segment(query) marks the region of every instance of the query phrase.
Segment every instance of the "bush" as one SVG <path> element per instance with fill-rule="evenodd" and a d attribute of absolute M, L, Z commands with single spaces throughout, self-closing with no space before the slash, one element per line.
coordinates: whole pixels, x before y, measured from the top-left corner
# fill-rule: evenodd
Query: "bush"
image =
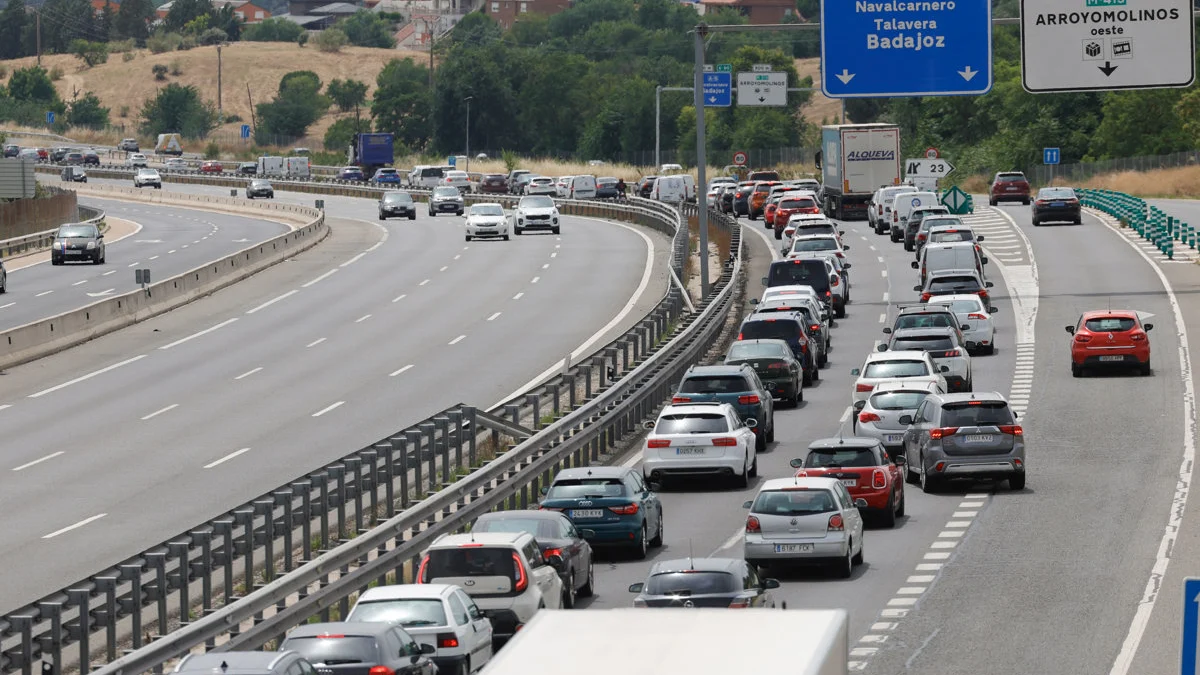
<path fill-rule="evenodd" d="M 296 41 L 300 47 L 304 47 L 307 43 L 309 39 L 309 34 L 306 32 L 301 32 L 297 37 Z"/>
<path fill-rule="evenodd" d="M 8 73 L 7 67 L 0 65 L 0 79 L 4 79 L 7 77 Z"/>
<path fill-rule="evenodd" d="M 129 106 L 124 105 L 119 108 L 119 116 L 122 118 L 127 118 L 129 113 Z"/>
<path fill-rule="evenodd" d="M 245 26 L 241 35 L 241 40 L 261 42 L 271 41 L 284 42 L 296 42 L 300 36 L 305 34 L 304 29 L 297 24 L 282 18 L 269 18 L 257 24 Z"/>
<path fill-rule="evenodd" d="M 108 51 L 111 53 L 131 53 L 136 47 L 136 40 L 132 39 L 111 41 L 108 44 Z"/>
<path fill-rule="evenodd" d="M 210 141 L 205 148 L 204 153 L 204 157 L 207 159 L 218 159 L 220 155 L 220 149 L 218 145 L 215 141 Z"/>
<path fill-rule="evenodd" d="M 161 32 L 149 37 L 146 41 L 147 47 L 155 54 L 159 54 L 177 50 L 181 43 L 183 37 L 176 33 L 166 32 Z"/>
<path fill-rule="evenodd" d="M 130 62 L 136 59 L 136 54 L 132 52 L 124 52 L 122 55 L 123 62 Z"/>
<path fill-rule="evenodd" d="M 61 67 L 55 65 L 49 72 L 50 81 L 54 82 L 59 81 L 63 77 L 64 73 Z"/>
<path fill-rule="evenodd" d="M 224 117 L 226 123 L 238 123 L 244 121 L 239 115 L 235 114 L 229 114 Z"/>
<path fill-rule="evenodd" d="M 194 48 L 199 44 L 194 36 L 186 36 L 181 39 L 178 49 L 184 51 Z"/>
<path fill-rule="evenodd" d="M 209 28 L 200 35 L 199 42 L 203 45 L 215 45 L 225 43 L 228 39 L 228 35 L 224 30 L 217 28 Z"/>
<path fill-rule="evenodd" d="M 171 83 L 158 90 L 155 97 L 146 101 L 142 108 L 140 115 L 141 124 L 140 131 L 143 135 L 152 137 L 158 134 L 173 132 L 180 133 L 186 138 L 203 138 L 217 125 L 217 113 L 214 106 L 202 100 L 199 91 L 196 87 Z"/>
<path fill-rule="evenodd" d="M 178 59 L 171 61 L 170 68 L 170 74 L 173 76 L 179 76 L 183 74 L 182 66 L 180 61 Z"/>
<path fill-rule="evenodd" d="M 348 43 L 348 36 L 341 30 L 337 28 L 329 28 L 319 33 L 316 38 L 316 42 L 320 51 L 330 53 L 336 53 Z"/>
<path fill-rule="evenodd" d="M 166 76 L 168 72 L 168 67 L 163 64 L 155 64 L 152 68 L 155 80 L 162 81 L 166 80 Z"/>

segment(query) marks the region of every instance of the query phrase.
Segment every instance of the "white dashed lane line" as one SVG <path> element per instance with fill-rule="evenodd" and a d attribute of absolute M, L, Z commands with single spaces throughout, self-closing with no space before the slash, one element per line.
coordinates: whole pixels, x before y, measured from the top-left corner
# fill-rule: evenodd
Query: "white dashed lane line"
<path fill-rule="evenodd" d="M 467 336 L 463 335 L 461 335 L 457 337 L 448 342 L 449 345 L 454 345 L 462 341 Z"/>
<path fill-rule="evenodd" d="M 497 312 L 487 318 L 487 321 L 493 321 L 501 315 L 501 312 Z"/>
<path fill-rule="evenodd" d="M 311 415 L 313 417 L 319 417 L 338 408 L 343 405 L 344 405 L 345 401 L 338 401 L 316 412 Z"/>
<path fill-rule="evenodd" d="M 139 418 L 143 421 L 147 421 L 172 410 L 180 406 L 178 404 L 172 404 L 148 414 Z"/>
<path fill-rule="evenodd" d="M 392 300 L 392 304 L 398 302 L 408 296 L 405 295 L 407 294 L 402 294 Z"/>
<path fill-rule="evenodd" d="M 42 539 L 51 539 L 87 525 L 88 524 L 107 516 L 106 512 L 90 517 L 71 525 L 43 536 Z"/>
<path fill-rule="evenodd" d="M 355 323 L 360 323 L 368 319 L 373 315 L 370 314 L 366 314 L 355 321 Z"/>
<path fill-rule="evenodd" d="M 65 454 L 65 451 L 58 451 L 40 458 L 23 464 L 13 468 L 12 471 L 17 472 L 40 464 Z"/>
<path fill-rule="evenodd" d="M 35 294 L 35 297 L 41 297 L 50 294 L 54 292 L 53 290 L 48 290 Z"/>
<path fill-rule="evenodd" d="M 250 451 L 249 447 L 243 448 L 228 454 L 202 467 L 205 469 L 211 469 Z"/>
<path fill-rule="evenodd" d="M 263 370 L 263 367 L 257 367 L 239 375 L 234 378 L 236 380 L 241 380 L 245 378 L 255 374 Z"/>
<path fill-rule="evenodd" d="M 515 300 L 519 300 L 524 294 L 523 292 L 519 292 L 511 299 Z"/>
<path fill-rule="evenodd" d="M 417 285 L 422 286 L 423 286 L 427 285 L 430 281 L 429 279 L 426 279 L 424 280 Z"/>
<path fill-rule="evenodd" d="M 328 338 L 322 337 L 306 345 L 307 349 L 315 346 L 325 341 Z"/>
<path fill-rule="evenodd" d="M 405 372 L 414 367 L 414 364 L 409 364 L 389 374 L 390 377 L 395 377 Z"/>

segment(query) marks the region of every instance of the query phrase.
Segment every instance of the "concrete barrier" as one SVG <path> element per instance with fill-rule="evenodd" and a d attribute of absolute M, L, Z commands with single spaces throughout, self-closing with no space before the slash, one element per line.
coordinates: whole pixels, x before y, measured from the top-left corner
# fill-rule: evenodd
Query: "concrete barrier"
<path fill-rule="evenodd" d="M 0 369 L 8 368 L 46 356 L 164 313 L 240 281 L 270 266 L 316 245 L 329 233 L 323 212 L 314 208 L 293 205 L 252 202 L 224 197 L 173 194 L 168 196 L 156 190 L 151 193 L 130 188 L 98 187 L 86 190 L 101 196 L 163 204 L 234 211 L 241 213 L 261 211 L 263 216 L 288 221 L 291 231 L 218 260 L 135 291 L 104 299 L 76 310 L 0 332 Z"/>

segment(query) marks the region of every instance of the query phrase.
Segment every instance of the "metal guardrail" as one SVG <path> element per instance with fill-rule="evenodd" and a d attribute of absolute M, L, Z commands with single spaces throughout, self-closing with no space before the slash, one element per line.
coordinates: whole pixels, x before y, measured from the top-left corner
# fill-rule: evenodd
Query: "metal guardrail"
<path fill-rule="evenodd" d="M 494 415 L 461 404 L 410 426 L 103 571 L 0 618 L 0 672 L 31 673 L 49 662 L 58 673 L 66 665 L 86 672 L 93 657 L 112 662 L 127 645 L 135 650 L 151 639 L 168 634 L 196 614 L 205 616 L 236 603 L 245 591 L 245 579 L 268 583 L 384 518 L 392 518 L 438 488 L 457 489 L 451 480 L 464 471 L 479 470 L 479 463 L 501 450 L 501 437 L 523 438 L 537 434 L 552 420 L 576 411 L 612 387 L 614 378 L 621 382 L 660 349 L 683 313 L 682 295 L 674 286 L 635 327 L 544 384 L 493 409 Z M 626 205 L 560 202 L 563 213 L 622 219 L 673 232 L 672 268 L 681 276 L 689 238 L 676 210 L 659 202 L 638 199 Z M 593 434 L 592 458 L 617 437 L 607 435 L 603 443 Z M 587 418 L 584 428 L 614 419 L 602 413 Z M 729 219 L 716 221 L 736 235 L 736 225 Z M 92 650 L 93 636 L 103 645 Z"/>
<path fill-rule="evenodd" d="M 8 239 L 0 240 L 0 257 L 7 258 L 24 255 L 46 249 L 52 244 L 58 229 L 54 229 Z M 91 213 L 96 214 L 85 219 L 80 218 L 82 223 L 99 224 L 103 222 L 105 215 L 103 211 L 89 207 L 77 206 L 78 215 L 82 216 Z"/>

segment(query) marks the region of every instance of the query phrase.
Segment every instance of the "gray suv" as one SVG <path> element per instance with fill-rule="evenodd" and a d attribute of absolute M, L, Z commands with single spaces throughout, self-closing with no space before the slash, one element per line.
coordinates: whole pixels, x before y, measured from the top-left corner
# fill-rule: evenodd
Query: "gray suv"
<path fill-rule="evenodd" d="M 912 415 L 904 415 L 899 420 L 900 424 L 908 425 L 903 441 L 907 465 L 907 477 L 910 482 L 918 482 L 925 493 L 933 492 L 946 481 L 957 479 L 977 480 L 981 479 L 1008 480 L 1011 490 L 1022 490 L 1026 481 L 1025 450 L 1022 427 L 1016 424 L 1015 415 L 1004 398 L 997 392 L 951 394 L 928 394 Z"/>
<path fill-rule="evenodd" d="M 178 673 L 192 673 L 210 675 L 217 673 L 224 675 L 317 675 L 317 671 L 311 663 L 295 651 L 270 652 L 258 651 L 211 652 L 200 654 L 189 654 L 180 661 L 173 672 Z"/>

